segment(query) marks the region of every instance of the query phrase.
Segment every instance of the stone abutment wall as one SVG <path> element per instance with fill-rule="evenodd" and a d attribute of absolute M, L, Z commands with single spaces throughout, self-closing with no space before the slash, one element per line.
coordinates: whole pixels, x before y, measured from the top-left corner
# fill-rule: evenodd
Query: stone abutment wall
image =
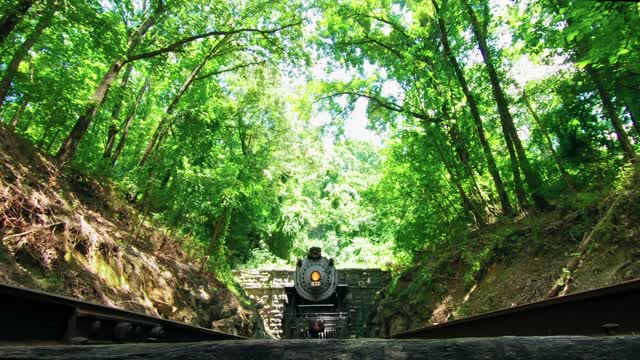
<path fill-rule="evenodd" d="M 234 272 L 234 277 L 238 281 L 250 298 L 261 306 L 259 312 L 264 321 L 266 330 L 274 337 L 280 338 L 282 333 L 281 325 L 286 299 L 284 288 L 288 286 L 293 286 L 294 270 L 239 270 Z M 366 326 L 367 317 L 374 309 L 374 299 L 377 292 L 388 284 L 390 280 L 390 273 L 379 269 L 338 269 L 339 284 L 349 284 L 351 295 L 351 304 L 353 309 L 352 330 L 352 337 L 365 337 L 368 333 Z"/>

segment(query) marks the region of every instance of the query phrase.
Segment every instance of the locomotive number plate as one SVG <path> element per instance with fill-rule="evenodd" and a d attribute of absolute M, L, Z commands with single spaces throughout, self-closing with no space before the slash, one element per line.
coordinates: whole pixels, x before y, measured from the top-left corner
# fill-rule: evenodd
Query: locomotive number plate
<path fill-rule="evenodd" d="M 319 281 L 311 281 L 311 286 L 314 287 L 319 287 L 321 286 L 321 282 Z"/>

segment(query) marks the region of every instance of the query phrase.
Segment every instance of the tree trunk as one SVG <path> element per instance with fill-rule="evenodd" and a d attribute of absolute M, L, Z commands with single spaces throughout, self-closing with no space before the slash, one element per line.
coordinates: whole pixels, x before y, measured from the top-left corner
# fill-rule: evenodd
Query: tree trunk
<path fill-rule="evenodd" d="M 451 120 L 451 115 L 446 109 L 445 116 L 447 120 L 447 130 L 448 134 L 456 155 L 458 159 L 461 163 L 466 176 L 471 178 L 473 170 L 469 159 L 470 155 L 466 146 L 463 140 L 461 132 L 457 122 Z"/>
<path fill-rule="evenodd" d="M 7 13 L 2 19 L 2 23 L 0 25 L 0 45 L 2 44 L 31 7 L 36 1 L 32 0 L 21 0 L 11 9 Z"/>
<path fill-rule="evenodd" d="M 476 181 L 473 168 L 470 162 L 470 155 L 463 139 L 457 122 L 448 121 L 448 131 L 449 137 L 456 154 L 458 160 L 462 166 L 464 173 L 464 178 L 470 182 L 473 189 L 471 193 L 475 196 L 474 207 L 478 207 L 481 203 L 483 207 L 482 212 L 484 215 L 484 210 L 489 208 L 489 207 Z M 451 119 L 451 115 L 447 111 L 445 106 L 443 110 L 445 113 L 445 118 Z M 462 177 L 458 171 L 458 176 L 462 178 Z M 482 219 L 484 224 L 486 219 Z"/>
<path fill-rule="evenodd" d="M 622 99 L 624 100 L 626 110 L 629 115 L 631 121 L 636 134 L 637 141 L 640 141 L 640 123 L 639 125 L 640 117 L 640 107 L 637 102 L 631 98 L 626 97 Z"/>
<path fill-rule="evenodd" d="M 206 254 L 204 258 L 203 269 L 205 269 L 209 259 L 212 255 L 213 251 L 214 251 L 219 238 L 220 238 L 224 228 L 227 209 L 223 209 L 221 213 L 218 218 L 214 224 L 213 230 L 209 245 Z"/>
<path fill-rule="evenodd" d="M 635 76 L 626 76 L 622 79 L 617 80 L 615 85 L 616 89 L 616 97 L 623 102 L 628 113 L 638 138 L 640 141 L 640 126 L 638 122 L 640 121 L 640 104 L 636 99 L 640 94 L 640 88 L 638 88 L 640 81 L 640 74 Z"/>
<path fill-rule="evenodd" d="M 157 143 L 162 134 L 167 131 L 170 126 L 170 117 L 175 110 L 181 98 L 186 92 L 192 84 L 196 80 L 198 75 L 207 63 L 219 49 L 222 46 L 227 42 L 226 37 L 221 40 L 221 41 L 214 45 L 206 55 L 201 63 L 197 66 L 187 78 L 170 103 L 165 110 L 165 114 L 156 129 L 139 163 L 140 167 L 144 166 Z"/>
<path fill-rule="evenodd" d="M 449 175 L 451 183 L 458 192 L 462 202 L 462 206 L 469 214 L 473 216 L 474 220 L 477 225 L 482 226 L 485 224 L 486 216 L 470 199 L 461 183 L 458 170 L 455 164 L 450 164 L 446 157 L 444 150 L 441 147 L 437 138 L 439 134 L 433 134 L 434 141 L 433 141 L 436 151 Z M 429 132 L 428 127 L 425 131 Z"/>
<path fill-rule="evenodd" d="M 190 191 L 180 206 L 172 222 L 172 226 L 170 227 L 169 236 L 170 238 L 174 232 L 178 227 L 178 225 L 182 219 L 185 210 L 194 192 L 191 188 Z"/>
<path fill-rule="evenodd" d="M 75 153 L 80 142 L 85 135 L 100 106 L 104 101 L 108 91 L 112 83 L 117 76 L 123 64 L 123 60 L 119 59 L 113 63 L 111 67 L 104 76 L 99 86 L 96 90 L 90 102 L 85 108 L 83 114 L 79 117 L 67 138 L 63 142 L 56 156 L 57 160 L 61 162 L 65 162 L 71 159 Z"/>
<path fill-rule="evenodd" d="M 162 119 L 156 130 L 153 134 L 151 139 L 138 165 L 141 167 L 145 165 L 153 149 L 158 141 L 160 134 L 164 132 L 165 122 L 168 122 L 165 115 Z"/>
<path fill-rule="evenodd" d="M 59 127 L 54 133 L 46 149 L 46 152 L 49 153 L 51 152 L 52 147 L 56 140 L 61 130 Z"/>
<path fill-rule="evenodd" d="M 520 172 L 519 163 L 513 144 L 510 134 L 503 125 L 502 129 L 505 139 L 510 160 L 510 164 L 513 176 L 514 182 L 514 191 L 516 195 L 518 206 L 521 210 L 528 208 L 528 203 L 526 194 Z"/>
<path fill-rule="evenodd" d="M 139 106 L 145 93 L 149 89 L 150 85 L 150 76 L 146 78 L 146 79 L 144 84 L 138 92 L 135 102 L 133 106 L 130 110 L 125 120 L 121 135 L 117 145 L 115 151 L 111 157 L 111 164 L 114 165 L 120 156 L 126 142 L 126 141 L 130 127 L 136 115 Z"/>
<path fill-rule="evenodd" d="M 8 66 L 2 79 L 0 82 L 0 109 L 1 109 L 11 87 L 11 84 L 18 72 L 19 66 L 22 61 L 39 38 L 44 30 L 49 26 L 53 17 L 53 9 L 47 9 L 46 13 L 42 15 L 42 16 L 32 32 L 16 51 Z"/>
<path fill-rule="evenodd" d="M 431 0 L 437 14 L 438 24 L 440 31 L 440 38 L 443 49 L 444 55 L 453 67 L 457 80 L 468 103 L 471 114 L 475 124 L 477 134 L 480 141 L 487 164 L 500 200 L 503 214 L 510 216 L 514 212 L 499 172 L 490 146 L 486 137 L 482 121 L 475 98 L 470 91 L 463 72 L 456 58 L 451 50 L 446 30 L 445 24 L 437 4 L 435 0 Z"/>
<path fill-rule="evenodd" d="M 30 95 L 26 95 L 23 100 L 20 106 L 16 111 L 12 117 L 9 123 L 9 127 L 12 129 L 16 129 L 18 124 L 21 119 L 24 112 L 30 101 Z"/>
<path fill-rule="evenodd" d="M 112 110 L 111 118 L 111 122 L 109 125 L 107 141 L 103 155 L 103 158 L 110 158 L 112 154 L 113 147 L 115 143 L 116 136 L 119 131 L 118 124 L 118 119 L 123 106 L 124 99 L 126 90 L 130 77 L 133 68 L 132 64 L 128 64 L 123 75 L 121 85 L 120 92 L 117 99 L 115 104 Z"/>
<path fill-rule="evenodd" d="M 547 145 L 566 184 L 568 188 L 571 192 L 575 192 L 575 188 L 571 179 L 569 175 L 562 164 L 562 163 L 553 146 L 552 141 L 544 125 L 543 125 L 534 109 L 532 107 L 526 95 L 524 89 L 522 92 L 522 99 L 533 118 L 536 124 L 539 128 L 546 140 Z"/>
<path fill-rule="evenodd" d="M 586 69 L 587 73 L 594 83 L 603 104 L 604 109 L 611 122 L 617 137 L 619 143 L 625 157 L 628 161 L 633 163 L 637 160 L 634 148 L 630 141 L 619 116 L 611 96 L 602 79 L 598 70 L 593 68 L 592 64 L 587 64 Z M 586 39 L 585 40 L 577 41 L 574 50 L 578 58 L 583 58 L 591 46 Z M 558 0 L 559 6 L 563 8 L 569 8 L 570 4 L 565 0 Z M 574 22 L 570 17 L 564 17 L 567 24 L 571 26 Z M 557 14 L 562 15 L 559 8 Z"/>
<path fill-rule="evenodd" d="M 486 67 L 488 71 L 493 93 L 503 128 L 507 130 L 510 136 L 517 154 L 518 159 L 520 166 L 524 173 L 525 179 L 532 195 L 532 198 L 536 207 L 541 210 L 547 209 L 550 205 L 544 197 L 541 192 L 540 180 L 537 173 L 533 171 L 531 167 L 520 139 L 512 117 L 508 107 L 508 103 L 500 84 L 500 81 L 492 59 L 490 53 L 486 40 L 482 33 L 476 16 L 468 0 L 463 0 L 462 2 L 470 19 L 472 30 L 475 36 Z"/>
<path fill-rule="evenodd" d="M 435 196 L 430 190 L 425 187 L 422 192 L 428 197 L 428 201 L 435 203 L 437 207 L 441 214 L 441 218 L 443 218 L 446 223 L 447 227 L 447 233 L 452 234 L 453 232 L 453 226 L 449 218 L 450 216 L 441 200 L 445 197 Z"/>
<path fill-rule="evenodd" d="M 627 105 L 627 111 L 629 112 L 633 126 L 635 130 L 636 134 L 636 140 L 639 141 L 640 141 L 640 125 L 638 122 L 640 119 L 634 115 L 635 113 L 631 111 L 631 106 Z"/>
<path fill-rule="evenodd" d="M 586 68 L 587 72 L 594 83 L 601 99 L 603 103 L 603 107 L 609 117 L 616 134 L 618 142 L 619 142 L 624 154 L 625 158 L 628 161 L 633 163 L 637 160 L 634 148 L 629 139 L 610 94 L 605 87 L 598 71 L 589 64 Z"/>
<path fill-rule="evenodd" d="M 39 141 L 38 140 L 37 146 L 39 149 L 43 149 L 44 144 L 47 137 L 51 128 L 52 128 L 53 119 L 49 119 L 49 120 L 45 126 L 42 134 Z"/>
<path fill-rule="evenodd" d="M 171 178 L 171 170 L 167 170 L 160 185 L 160 189 L 166 189 L 167 186 Z"/>
<path fill-rule="evenodd" d="M 70 133 L 63 142 L 56 156 L 57 160 L 61 162 L 65 162 L 71 159 L 74 155 L 80 142 L 85 135 L 99 108 L 106 98 L 109 89 L 125 62 L 126 55 L 115 60 L 105 74 L 89 102 L 86 106 L 82 115 L 80 115 Z M 162 5 L 162 1 L 160 1 L 157 9 L 143 22 L 129 39 L 127 49 L 127 55 L 131 54 L 135 48 L 139 45 L 143 37 L 154 24 L 157 18 L 164 10 Z"/>

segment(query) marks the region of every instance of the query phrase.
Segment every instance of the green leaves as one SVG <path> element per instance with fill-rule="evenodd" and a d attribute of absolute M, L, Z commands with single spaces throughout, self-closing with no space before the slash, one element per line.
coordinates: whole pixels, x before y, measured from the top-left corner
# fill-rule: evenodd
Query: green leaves
<path fill-rule="evenodd" d="M 577 30 L 572 30 L 574 31 L 570 31 L 566 36 L 566 39 L 568 43 L 569 43 L 573 42 L 574 38 L 575 40 L 578 35 L 579 35 L 579 31 Z"/>
<path fill-rule="evenodd" d="M 576 62 L 576 66 L 581 69 L 585 69 L 584 68 L 592 63 L 592 61 L 588 59 L 584 59 L 586 60 L 583 60 Z"/>
<path fill-rule="evenodd" d="M 164 0 L 159 12 L 159 1 L 66 1 L 50 26 L 20 64 L 0 117 L 45 151 L 55 152 L 85 109 L 104 101 L 89 126 L 73 165 L 109 176 L 143 202 L 140 208 L 154 213 L 157 220 L 193 236 L 199 248 L 221 257 L 214 266 L 237 265 L 251 258 L 253 249 L 271 250 L 282 258 L 302 254 L 310 244 L 319 245 L 341 261 L 376 262 L 367 253 L 388 254 L 390 246 L 403 255 L 440 246 L 473 226 L 474 207 L 491 219 L 500 216 L 486 158 L 487 148 L 495 154 L 495 171 L 503 178 L 508 200 L 517 198 L 512 164 L 485 70 L 473 37 L 465 8 L 459 2 L 406 0 L 278 1 Z M 584 179 L 612 171 L 618 154 L 589 71 L 602 75 L 605 92 L 612 93 L 614 110 L 623 115 L 623 127 L 630 130 L 640 63 L 640 17 L 635 4 L 520 0 L 506 4 L 473 0 L 482 31 L 496 60 L 497 75 L 509 90 L 515 83 L 524 83 L 559 155 L 570 163 L 569 172 L 585 171 Z M 509 105 L 535 171 L 548 179 L 546 192 L 559 195 L 556 170 L 545 155 L 540 133 L 521 104 L 513 102 Z M 347 139 L 352 111 L 365 104 L 368 129 L 375 129 L 385 144 Z M 6 69 L 20 41 L 29 35 L 39 18 L 29 12 L 2 45 L 2 69 Z M 109 131 L 122 135 L 127 114 L 134 116 L 123 150 L 114 167 L 102 157 Z M 127 60 L 134 67 L 127 87 L 121 87 L 123 73 L 102 88 L 104 76 L 111 66 Z M 137 165 L 160 123 L 160 136 L 144 169 Z M 512 71 L 521 59 L 530 59 L 531 69 L 524 69 L 526 80 Z M 137 91 L 151 78 L 151 88 L 137 104 Z M 555 70 L 534 82 L 541 63 Z M 457 61 L 470 95 L 466 95 L 451 58 Z M 143 37 L 134 35 L 146 20 L 154 20 Z M 438 21 L 442 19 L 449 44 L 445 50 Z M 109 96 L 88 102 L 98 88 Z M 486 144 L 479 139 L 477 126 L 483 127 Z M 111 117 L 119 103 L 123 110 Z M 215 232 L 223 215 L 225 224 Z M 562 60 L 575 66 L 563 67 Z"/>

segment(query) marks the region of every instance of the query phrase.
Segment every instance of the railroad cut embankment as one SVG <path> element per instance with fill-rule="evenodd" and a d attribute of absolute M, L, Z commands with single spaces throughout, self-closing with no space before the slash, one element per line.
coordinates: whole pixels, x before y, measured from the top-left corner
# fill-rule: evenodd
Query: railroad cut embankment
<path fill-rule="evenodd" d="M 377 310 L 369 319 L 369 328 L 372 336 L 385 336 L 411 329 L 563 295 L 619 283 L 640 277 L 640 171 L 630 167 L 620 173 L 613 188 L 593 188 L 587 191 L 562 197 L 555 202 L 553 211 L 542 213 L 531 212 L 514 219 L 492 224 L 483 229 L 459 234 L 446 251 L 431 252 L 427 250 L 417 256 L 417 262 L 413 267 L 401 271 L 376 298 Z"/>
<path fill-rule="evenodd" d="M 257 312 L 212 274 L 203 271 L 198 262 L 181 250 L 179 238 L 170 238 L 165 231 L 148 220 L 145 222 L 135 209 L 110 186 L 108 181 L 99 181 L 77 172 L 61 172 L 51 160 L 4 128 L 0 126 L 0 274 L 0 282 L 37 289 L 223 331 L 248 336 L 262 332 Z"/>

